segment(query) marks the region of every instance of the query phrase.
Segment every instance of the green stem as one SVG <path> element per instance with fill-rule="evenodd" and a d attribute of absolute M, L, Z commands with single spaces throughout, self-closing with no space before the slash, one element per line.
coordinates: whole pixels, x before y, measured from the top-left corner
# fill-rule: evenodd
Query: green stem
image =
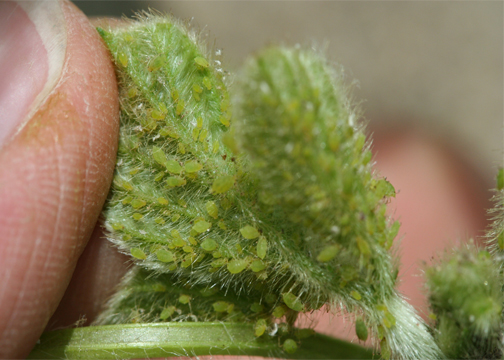
<path fill-rule="evenodd" d="M 95 326 L 60 330 L 44 333 L 39 342 L 30 354 L 28 359 L 107 359 L 130 358 L 150 358 L 176 356 L 222 355 L 237 355 L 275 357 L 322 359 L 371 359 L 379 357 L 368 349 L 340 340 L 319 334 L 312 335 L 308 341 L 304 341 L 293 355 L 279 351 L 279 338 L 266 335 L 258 338 L 254 336 L 253 325 L 237 323 L 186 323 L 157 323 Z"/>

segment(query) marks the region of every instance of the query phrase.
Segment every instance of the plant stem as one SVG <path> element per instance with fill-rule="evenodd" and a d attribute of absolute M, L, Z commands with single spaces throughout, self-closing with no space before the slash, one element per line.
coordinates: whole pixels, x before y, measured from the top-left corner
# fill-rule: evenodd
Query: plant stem
<path fill-rule="evenodd" d="M 33 359 L 54 359 L 58 358 L 71 359 L 107 359 L 130 358 L 150 358 L 176 356 L 223 355 L 263 356 L 267 357 L 278 356 L 292 358 L 329 359 L 371 359 L 380 357 L 370 350 L 360 346 L 319 334 L 315 334 L 301 344 L 298 350 L 293 354 L 287 354 L 280 350 L 279 338 L 267 335 L 257 338 L 254 335 L 253 325 L 241 323 L 159 323 L 95 326 L 60 330 L 44 333 L 28 358 Z"/>

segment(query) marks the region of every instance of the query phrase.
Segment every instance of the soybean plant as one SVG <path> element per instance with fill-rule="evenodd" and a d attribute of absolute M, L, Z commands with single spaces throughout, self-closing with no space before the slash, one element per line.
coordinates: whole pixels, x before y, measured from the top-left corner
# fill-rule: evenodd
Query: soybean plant
<path fill-rule="evenodd" d="M 398 262 L 392 246 L 400 226 L 387 215 L 386 204 L 396 194 L 392 185 L 373 170 L 369 139 L 348 94 L 340 70 L 319 52 L 299 47 L 270 47 L 251 57 L 235 76 L 223 69 L 220 51 L 208 51 L 196 33 L 171 17 L 146 13 L 126 26 L 115 29 L 98 29 L 115 63 L 119 86 L 121 110 L 120 144 L 113 183 L 104 212 L 109 239 L 133 260 L 134 266 L 91 329 L 102 338 L 89 341 L 67 334 L 71 341 L 57 350 L 66 356 L 120 356 L 127 357 L 175 355 L 236 354 L 286 357 L 432 359 L 458 354 L 481 354 L 483 350 L 469 342 L 475 335 L 489 352 L 501 349 L 500 336 L 501 289 L 500 274 L 492 270 L 493 256 L 468 250 L 447 260 L 449 264 L 426 270 L 438 329 L 430 329 L 396 290 Z M 347 313 L 355 320 L 356 336 L 364 342 L 371 335 L 381 355 L 294 326 L 298 315 L 322 308 Z M 477 305 L 449 301 L 451 294 L 481 276 L 489 279 L 491 285 L 477 285 L 489 296 L 475 299 Z M 457 286 L 456 275 L 470 263 L 474 276 Z M 140 345 L 117 345 L 128 331 L 134 331 Z M 458 323 L 476 307 L 479 316 Z M 502 238 L 502 222 L 494 230 L 494 238 Z M 170 330 L 170 337 L 164 340 L 158 329 Z M 459 344 L 464 335 L 464 349 L 447 341 L 447 337 Z M 503 251 L 500 239 L 494 253 Z M 465 326 L 473 326 L 474 332 L 464 332 Z M 213 345 L 203 341 L 204 336 L 213 339 Z"/>

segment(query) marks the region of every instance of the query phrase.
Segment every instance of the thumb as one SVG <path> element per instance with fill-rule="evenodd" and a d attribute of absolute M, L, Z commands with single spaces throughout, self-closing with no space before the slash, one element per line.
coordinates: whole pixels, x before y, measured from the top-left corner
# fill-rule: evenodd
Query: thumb
<path fill-rule="evenodd" d="M 114 166 L 118 132 L 118 112 L 117 89 L 113 69 L 107 52 L 98 35 L 83 14 L 67 1 L 14 2 L 0 2 L 0 76 L 3 80 L 0 84 L 0 280 L 0 357 L 25 357 L 40 335 L 62 296 L 81 252 L 90 236 L 108 192 Z"/>

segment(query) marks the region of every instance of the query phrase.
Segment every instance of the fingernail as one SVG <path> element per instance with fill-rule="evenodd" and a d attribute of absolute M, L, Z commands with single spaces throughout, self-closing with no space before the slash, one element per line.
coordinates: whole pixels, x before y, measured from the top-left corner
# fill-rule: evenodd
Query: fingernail
<path fill-rule="evenodd" d="M 10 140 L 21 129 L 24 124 L 37 110 L 57 83 L 60 77 L 64 62 L 66 47 L 66 32 L 64 16 L 59 1 L 0 1 L 0 144 L 0 148 Z"/>

